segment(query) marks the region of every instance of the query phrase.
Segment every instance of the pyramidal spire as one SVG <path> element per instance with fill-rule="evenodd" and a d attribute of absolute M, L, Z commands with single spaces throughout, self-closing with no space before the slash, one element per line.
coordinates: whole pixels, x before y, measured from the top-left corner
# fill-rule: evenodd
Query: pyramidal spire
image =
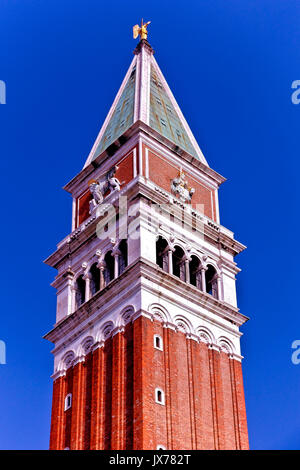
<path fill-rule="evenodd" d="M 147 27 L 150 22 L 144 24 L 143 20 L 140 28 L 138 24 L 133 27 L 134 38 L 139 35 L 141 39 L 134 51 L 134 57 L 118 92 L 85 164 L 85 168 L 136 122 L 140 120 L 177 146 L 208 166 L 207 162 L 197 143 L 154 57 L 154 51 L 147 40 Z"/>

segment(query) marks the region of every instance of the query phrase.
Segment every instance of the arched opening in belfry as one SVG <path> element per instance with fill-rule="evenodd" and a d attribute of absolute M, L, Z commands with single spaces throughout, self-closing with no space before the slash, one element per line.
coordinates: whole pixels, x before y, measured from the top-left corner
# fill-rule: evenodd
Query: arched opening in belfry
<path fill-rule="evenodd" d="M 177 246 L 175 246 L 175 248 L 172 254 L 173 268 L 173 274 L 181 279 L 181 280 L 186 281 L 185 264 L 185 255 L 184 251 L 181 247 Z"/>
<path fill-rule="evenodd" d="M 76 306 L 77 308 L 81 306 L 85 301 L 85 289 L 86 283 L 84 279 L 83 280 L 83 275 L 81 275 L 77 278 L 76 285 Z"/>
<path fill-rule="evenodd" d="M 168 243 L 163 237 L 159 236 L 158 240 L 156 242 L 156 264 L 161 267 L 164 271 L 168 272 L 168 253 L 167 246 L 168 248 Z"/>
<path fill-rule="evenodd" d="M 97 268 L 97 263 L 94 263 L 91 267 L 90 271 L 91 277 L 91 295 L 93 295 L 100 290 L 100 271 L 98 267 Z"/>
<path fill-rule="evenodd" d="M 207 270 L 205 271 L 206 287 L 206 292 L 213 296 L 214 298 L 218 298 L 218 293 L 217 276 L 217 272 L 215 268 L 212 265 L 208 264 L 207 266 Z"/>
<path fill-rule="evenodd" d="M 127 266 L 128 264 L 128 248 L 127 241 L 128 240 L 124 239 L 120 242 L 119 247 L 119 253 L 120 251 L 119 258 L 119 265 L 118 263 L 119 271 L 119 275 L 121 275 Z"/>
<path fill-rule="evenodd" d="M 200 261 L 198 257 L 194 255 L 192 255 L 189 263 L 190 283 L 191 284 L 200 289 L 201 289 L 202 285 L 201 284 L 201 276 L 200 265 L 201 265 Z"/>
<path fill-rule="evenodd" d="M 109 251 L 105 256 L 104 260 L 105 262 L 104 276 L 105 284 L 106 285 L 112 280 L 114 279 L 114 265 L 115 261 L 111 251 Z"/>

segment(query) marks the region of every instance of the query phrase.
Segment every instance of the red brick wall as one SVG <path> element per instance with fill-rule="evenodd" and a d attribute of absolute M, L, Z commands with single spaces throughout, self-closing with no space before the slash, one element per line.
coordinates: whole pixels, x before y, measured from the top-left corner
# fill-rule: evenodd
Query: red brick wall
<path fill-rule="evenodd" d="M 70 408 L 64 412 L 64 441 L 63 448 L 67 447 L 68 448 L 72 447 L 71 446 L 71 432 L 72 412 L 72 407 Z M 72 368 L 68 369 L 68 370 L 66 374 L 65 383 L 65 395 L 66 395 L 73 392 L 73 370 Z M 62 397 L 63 407 L 64 405 L 64 398 L 66 397 Z"/>
<path fill-rule="evenodd" d="M 149 178 L 155 183 L 170 193 L 171 180 L 177 176 L 179 168 L 177 165 L 171 163 L 164 157 L 148 149 Z M 198 181 L 186 171 L 186 180 L 190 186 L 195 188 L 195 192 L 192 199 L 192 206 L 216 222 L 216 212 L 215 195 L 213 190 Z M 117 164 L 118 168 L 116 176 L 123 185 L 132 180 L 134 176 L 134 148 L 129 154 L 121 158 Z M 88 188 L 77 198 L 76 205 L 76 222 L 75 226 L 77 227 L 85 220 L 89 217 L 89 203 L 92 197 Z M 147 147 L 144 144 L 142 148 L 143 152 L 142 158 L 143 162 L 142 174 L 146 176 L 146 151 Z M 138 149 L 136 146 L 136 164 L 137 172 L 140 173 L 139 164 L 139 160 Z"/>
<path fill-rule="evenodd" d="M 111 450 L 111 434 L 112 428 L 111 423 L 112 407 L 112 403 L 111 399 L 112 395 L 112 366 L 113 362 L 112 351 L 112 339 L 110 338 L 105 342 L 104 349 L 104 361 L 103 384 L 103 406 L 102 411 L 103 411 L 101 423 L 102 429 L 102 443 L 100 443 L 104 450 Z"/>
<path fill-rule="evenodd" d="M 63 449 L 67 447 L 74 449 L 110 449 L 123 450 L 156 449 L 159 444 L 169 449 L 248 449 L 247 426 L 241 364 L 224 353 L 209 348 L 205 343 L 187 339 L 184 333 L 163 327 L 161 322 L 140 317 L 132 324 L 128 324 L 123 331 L 106 340 L 104 346 L 87 355 L 86 361 L 77 364 L 68 370 L 66 376 L 55 380 L 53 388 L 53 396 L 50 449 Z M 155 390 L 158 386 L 165 392 L 165 405 L 157 404 L 155 400 Z M 72 408 L 64 412 L 64 399 L 67 393 L 73 393 Z M 154 348 L 154 334 L 159 334 L 163 339 L 163 352 Z"/>
<path fill-rule="evenodd" d="M 133 151 L 131 151 L 129 155 L 122 159 L 117 163 L 118 168 L 115 176 L 117 177 L 121 184 L 126 184 L 133 179 Z"/>
<path fill-rule="evenodd" d="M 154 418 L 154 398 L 153 380 L 152 376 L 153 372 L 153 326 L 150 321 L 140 316 L 133 324 L 133 388 L 133 450 L 150 450 L 155 448 L 154 433 L 155 429 Z"/>
<path fill-rule="evenodd" d="M 71 443 L 70 448 L 72 449 L 83 450 L 85 446 L 84 445 L 85 415 L 86 397 L 86 369 L 84 364 L 81 362 L 74 366 L 73 371 L 73 381 L 72 404 L 71 434 Z"/>
<path fill-rule="evenodd" d="M 171 181 L 178 175 L 179 167 L 174 164 L 173 165 L 165 158 L 149 150 L 148 152 L 149 164 L 149 178 L 155 183 L 167 191 L 171 193 Z M 186 180 L 190 186 L 195 188 L 195 192 L 192 199 L 192 206 L 210 218 L 216 221 L 216 213 L 214 193 L 211 189 L 200 183 L 192 176 L 187 172 L 185 172 Z M 144 155 L 144 161 L 145 159 L 145 153 Z"/>
<path fill-rule="evenodd" d="M 103 428 L 102 421 L 104 413 L 104 388 L 103 386 L 105 369 L 104 368 L 104 348 L 98 348 L 93 352 L 92 373 L 92 382 L 91 405 L 91 424 L 90 447 L 93 450 L 99 450 L 104 448 L 100 445 L 103 441 Z"/>
<path fill-rule="evenodd" d="M 84 362 L 86 378 L 85 383 L 85 403 L 84 416 L 85 426 L 83 432 L 84 433 L 83 438 L 83 446 L 84 450 L 89 450 L 91 445 L 91 415 L 92 395 L 93 375 L 92 377 L 93 367 L 93 359 L 91 351 L 86 357 L 85 364 Z"/>
<path fill-rule="evenodd" d="M 66 394 L 66 381 L 64 377 L 59 377 L 53 384 L 52 414 L 51 417 L 50 443 L 50 450 L 57 450 L 65 448 L 64 441 L 65 420 L 64 405 L 64 398 Z"/>
<path fill-rule="evenodd" d="M 153 374 L 152 381 L 153 383 L 151 391 L 151 400 L 154 400 L 154 392 L 156 387 L 161 388 L 165 393 L 166 401 L 168 396 L 166 384 L 168 379 L 166 372 L 168 362 L 165 355 L 165 349 L 162 351 L 154 348 L 154 334 L 159 335 L 165 343 L 164 334 L 164 329 L 161 322 L 154 320 L 152 324 L 152 333 L 149 339 L 149 342 L 153 350 L 153 366 L 152 370 Z M 153 420 L 156 424 L 155 429 L 155 438 L 154 449 L 156 449 L 157 445 L 163 445 L 166 449 L 168 445 L 168 434 L 170 431 L 170 420 L 168 416 L 166 407 L 161 405 L 155 404 L 153 408 L 154 416 Z"/>
<path fill-rule="evenodd" d="M 235 385 L 234 389 L 236 404 L 237 430 L 239 438 L 239 447 L 242 449 L 248 449 L 249 447 L 248 433 L 246 412 L 243 381 L 242 368 L 241 362 L 236 361 L 232 361 L 232 369 L 233 371 L 232 378 Z"/>
<path fill-rule="evenodd" d="M 121 185 L 126 184 L 133 179 L 133 149 L 126 157 L 121 158 L 119 162 L 115 165 L 119 167 L 115 176 L 120 180 Z M 88 188 L 77 198 L 76 205 L 76 228 L 85 220 L 89 217 L 89 203 L 92 197 Z"/>
<path fill-rule="evenodd" d="M 171 427 L 171 442 L 168 443 L 168 448 L 177 449 L 192 449 L 191 434 L 191 423 L 189 383 L 188 372 L 187 342 L 184 333 L 180 332 L 177 333 L 171 330 L 168 330 L 167 340 L 164 347 L 168 349 L 169 361 L 168 365 L 169 369 L 169 392 L 166 401 L 166 408 L 170 407 Z"/>

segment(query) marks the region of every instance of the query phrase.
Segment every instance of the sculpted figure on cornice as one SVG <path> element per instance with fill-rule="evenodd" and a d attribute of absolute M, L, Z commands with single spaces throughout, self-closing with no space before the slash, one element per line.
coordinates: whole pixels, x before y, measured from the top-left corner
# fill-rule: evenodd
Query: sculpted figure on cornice
<path fill-rule="evenodd" d="M 115 176 L 115 174 L 118 168 L 119 167 L 115 166 L 105 174 L 104 177 L 97 181 L 97 180 L 93 179 L 89 181 L 89 188 L 93 198 L 90 202 L 90 214 L 103 202 L 105 194 L 109 191 L 113 192 L 114 191 L 120 191 L 120 187 L 121 183 Z"/>
<path fill-rule="evenodd" d="M 179 199 L 183 202 L 191 202 L 195 189 L 191 187 L 189 187 L 187 182 L 185 179 L 185 175 L 181 167 L 180 168 L 177 177 L 172 180 L 171 185 L 171 190 L 173 194 L 178 195 Z"/>

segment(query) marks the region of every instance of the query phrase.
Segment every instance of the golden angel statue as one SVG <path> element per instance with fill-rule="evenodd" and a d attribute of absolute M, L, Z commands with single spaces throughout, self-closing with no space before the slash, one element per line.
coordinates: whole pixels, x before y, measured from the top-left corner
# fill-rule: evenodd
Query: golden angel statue
<path fill-rule="evenodd" d="M 143 39 L 147 40 L 147 36 L 148 32 L 147 31 L 147 27 L 151 22 L 152 21 L 148 21 L 148 22 L 144 24 L 142 18 L 141 25 L 140 27 L 137 23 L 137 25 L 133 26 L 133 38 L 136 39 L 140 34 L 140 38 L 141 40 Z"/>

